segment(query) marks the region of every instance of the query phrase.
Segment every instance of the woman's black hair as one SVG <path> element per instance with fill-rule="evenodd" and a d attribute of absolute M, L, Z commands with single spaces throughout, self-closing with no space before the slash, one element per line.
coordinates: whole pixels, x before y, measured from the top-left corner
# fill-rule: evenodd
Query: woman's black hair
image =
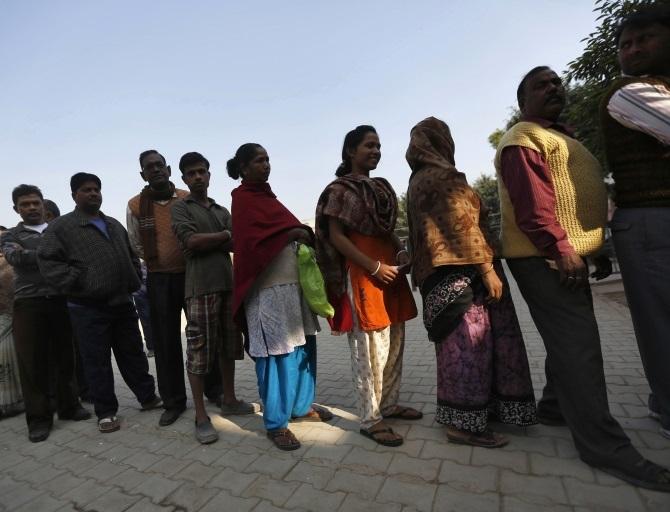
<path fill-rule="evenodd" d="M 256 155 L 258 148 L 262 149 L 262 145 L 255 143 L 245 143 L 238 148 L 233 158 L 229 159 L 226 165 L 228 175 L 233 179 L 239 179 L 241 175 L 241 169 L 249 163 Z"/>
<path fill-rule="evenodd" d="M 337 169 L 335 173 L 337 177 L 341 177 L 351 173 L 351 159 L 348 152 L 353 152 L 362 141 L 367 133 L 377 133 L 374 127 L 370 125 L 360 125 L 346 134 L 343 145 L 342 152 L 342 162 Z"/>

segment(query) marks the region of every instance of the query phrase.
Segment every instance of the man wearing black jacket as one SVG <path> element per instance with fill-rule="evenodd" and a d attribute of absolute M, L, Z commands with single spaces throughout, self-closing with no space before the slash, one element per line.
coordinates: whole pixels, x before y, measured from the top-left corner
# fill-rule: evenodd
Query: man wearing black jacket
<path fill-rule="evenodd" d="M 93 174 L 77 173 L 70 180 L 72 196 L 76 204 L 75 210 L 57 219 L 50 224 L 38 252 L 39 267 L 48 283 L 67 297 L 69 312 L 75 334 L 79 342 L 86 375 L 90 388 L 100 431 L 106 433 L 120 429 L 120 423 L 116 415 L 118 404 L 114 391 L 111 351 L 113 350 L 122 377 L 140 402 L 142 411 L 162 406 L 160 398 L 156 396 L 154 378 L 148 373 L 148 362 L 144 352 L 136 312 L 130 295 L 140 287 L 140 264 L 130 247 L 126 230 L 117 220 L 106 216 L 100 211 L 102 200 L 100 179 Z"/>

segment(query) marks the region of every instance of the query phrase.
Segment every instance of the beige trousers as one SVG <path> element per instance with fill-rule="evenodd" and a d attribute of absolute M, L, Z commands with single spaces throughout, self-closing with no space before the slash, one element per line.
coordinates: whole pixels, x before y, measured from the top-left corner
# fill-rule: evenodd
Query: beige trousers
<path fill-rule="evenodd" d="M 405 323 L 398 323 L 380 330 L 368 331 L 353 331 L 348 334 L 351 356 L 352 371 L 354 386 L 358 393 L 358 406 L 362 429 L 367 429 L 382 420 L 384 414 L 392 411 L 398 403 L 402 371 L 402 361 L 405 337 Z"/>

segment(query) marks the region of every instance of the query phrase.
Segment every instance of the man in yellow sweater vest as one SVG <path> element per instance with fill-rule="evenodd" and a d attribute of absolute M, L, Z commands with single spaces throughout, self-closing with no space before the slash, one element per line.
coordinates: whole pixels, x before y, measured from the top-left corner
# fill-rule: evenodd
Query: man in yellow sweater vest
<path fill-rule="evenodd" d="M 607 197 L 598 162 L 558 119 L 565 105 L 565 92 L 560 79 L 550 68 L 542 66 L 532 69 L 520 83 L 516 93 L 523 118 L 502 137 L 495 159 L 501 204 L 502 226 L 502 252 L 526 302 L 547 350 L 545 365 L 547 380 L 538 408 L 538 420 L 550 424 L 568 423 L 581 460 L 635 485 L 670 493 L 670 472 L 642 457 L 609 411 L 598 328 L 594 314 L 585 258 L 597 252 L 602 246 L 606 219 Z M 603 259 L 597 259 L 596 277 L 604 277 L 612 271 Z"/>

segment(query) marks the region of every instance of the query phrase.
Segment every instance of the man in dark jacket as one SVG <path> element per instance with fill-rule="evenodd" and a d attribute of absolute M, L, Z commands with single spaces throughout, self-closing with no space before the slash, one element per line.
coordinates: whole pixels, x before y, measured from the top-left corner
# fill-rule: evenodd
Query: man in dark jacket
<path fill-rule="evenodd" d="M 53 411 L 50 404 L 50 372 L 53 371 L 56 406 L 59 418 L 78 421 L 90 418 L 91 413 L 82 407 L 77 397 L 74 376 L 74 351 L 72 342 L 71 329 L 65 297 L 48 284 L 40 273 L 37 262 L 37 251 L 41 243 L 46 226 L 42 193 L 37 186 L 21 184 L 12 191 L 14 210 L 22 217 L 22 222 L 2 234 L 2 250 L 8 263 L 13 266 L 15 277 L 15 297 L 13 311 L 13 326 L 22 392 L 24 397 L 27 424 L 30 442 L 46 441 L 53 423 Z"/>
<path fill-rule="evenodd" d="M 102 200 L 100 179 L 93 174 L 77 173 L 70 180 L 72 196 L 76 204 L 75 210 L 53 221 L 49 226 L 38 252 L 39 267 L 48 283 L 67 297 L 69 312 L 75 334 L 79 342 L 86 376 L 89 384 L 100 431 L 104 433 L 117 430 L 121 427 L 117 417 L 118 403 L 115 395 L 111 354 L 113 350 L 122 377 L 140 402 L 142 411 L 162 406 L 160 398 L 156 396 L 154 378 L 148 373 L 148 362 L 144 352 L 136 312 L 130 295 L 140 287 L 140 270 L 139 261 L 130 248 L 127 232 L 117 220 L 106 216 L 100 210 Z"/>

